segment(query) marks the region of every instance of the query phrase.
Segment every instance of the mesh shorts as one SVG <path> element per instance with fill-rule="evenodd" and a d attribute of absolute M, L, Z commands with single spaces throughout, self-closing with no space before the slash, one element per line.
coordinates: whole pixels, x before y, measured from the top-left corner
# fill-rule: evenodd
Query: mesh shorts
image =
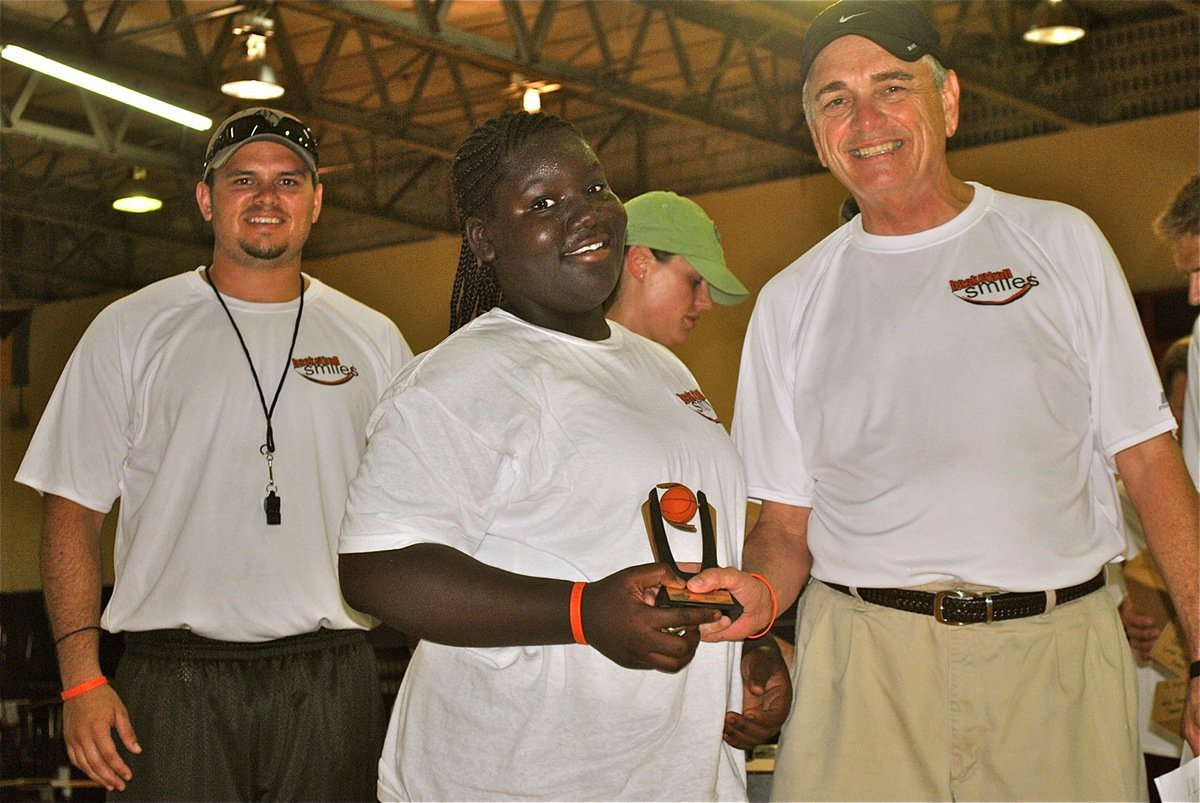
<path fill-rule="evenodd" d="M 113 684 L 126 706 L 143 752 L 139 755 L 123 754 L 134 775 L 125 792 L 109 794 L 114 800 L 269 800 L 312 801 L 374 800 L 384 721 L 374 654 L 361 630 L 328 630 L 261 643 L 222 642 L 196 636 L 187 631 L 167 630 L 125 634 L 126 647 Z"/>

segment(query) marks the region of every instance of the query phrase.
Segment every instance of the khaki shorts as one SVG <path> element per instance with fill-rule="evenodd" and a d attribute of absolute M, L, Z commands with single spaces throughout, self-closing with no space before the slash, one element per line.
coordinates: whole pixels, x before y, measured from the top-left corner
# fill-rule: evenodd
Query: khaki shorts
<path fill-rule="evenodd" d="M 1035 617 L 959 627 L 937 623 L 934 618 L 869 604 L 812 581 L 801 598 L 793 679 L 796 697 L 781 736 L 771 795 L 773 800 L 1146 800 L 1147 789 L 1138 741 L 1136 676 L 1115 605 L 1109 595 L 1099 591 Z"/>

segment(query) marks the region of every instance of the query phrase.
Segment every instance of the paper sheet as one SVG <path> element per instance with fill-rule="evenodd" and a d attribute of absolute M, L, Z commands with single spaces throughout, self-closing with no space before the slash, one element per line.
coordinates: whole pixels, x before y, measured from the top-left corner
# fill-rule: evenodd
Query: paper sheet
<path fill-rule="evenodd" d="M 1200 803 L 1200 758 L 1193 758 L 1178 769 L 1161 776 L 1154 780 L 1163 803 Z"/>

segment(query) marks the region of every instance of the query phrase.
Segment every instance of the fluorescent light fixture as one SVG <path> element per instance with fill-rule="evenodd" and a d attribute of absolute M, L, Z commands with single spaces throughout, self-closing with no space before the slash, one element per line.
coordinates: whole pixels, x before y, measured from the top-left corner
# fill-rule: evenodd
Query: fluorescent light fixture
<path fill-rule="evenodd" d="M 163 206 L 162 200 L 155 196 L 149 188 L 146 180 L 147 172 L 144 167 L 134 167 L 130 178 L 125 180 L 119 187 L 112 205 L 112 209 L 132 213 L 144 213 L 156 211 Z"/>
<path fill-rule="evenodd" d="M 61 63 L 16 45 L 9 44 L 0 48 L 0 58 L 7 60 L 90 91 L 199 131 L 206 131 L 212 127 L 213 121 L 209 118 L 189 111 Z"/>

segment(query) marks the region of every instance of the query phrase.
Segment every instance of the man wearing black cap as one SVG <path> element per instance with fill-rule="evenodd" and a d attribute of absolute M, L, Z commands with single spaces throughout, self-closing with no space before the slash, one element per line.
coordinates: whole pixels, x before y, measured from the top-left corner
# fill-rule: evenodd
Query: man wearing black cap
<path fill-rule="evenodd" d="M 305 124 L 276 109 L 252 108 L 224 120 L 209 144 L 196 199 L 215 236 L 212 264 L 151 285 L 105 308 L 88 329 L 60 378 L 16 479 L 44 493 L 43 583 L 64 686 L 64 734 L 72 763 L 128 800 L 373 799 L 382 733 L 382 709 L 373 653 L 363 634 L 374 622 L 348 607 L 340 595 L 335 548 L 346 492 L 364 447 L 365 418 L 411 352 L 392 321 L 301 272 L 301 251 L 321 210 L 317 142 Z M 120 497 L 113 595 L 101 616 L 100 526 L 116 498 Z M 125 652 L 111 686 L 99 669 L 98 646 L 100 628 L 124 634 Z"/>
<path fill-rule="evenodd" d="M 774 278 L 759 297 L 745 342 L 733 434 L 746 459 L 750 495 L 763 500 L 761 515 L 746 541 L 743 568 L 768 578 L 783 608 L 809 583 L 799 606 L 793 713 L 781 736 L 772 795 L 779 799 L 1137 799 L 1146 795 L 1137 741 L 1135 679 L 1113 600 L 1103 592 L 1103 567 L 1124 553 L 1113 468 L 1123 475 L 1195 652 L 1197 640 L 1197 502 L 1171 431 L 1175 426 L 1120 267 L 1101 233 L 1084 213 L 1064 205 L 1012 196 L 951 174 L 945 144 L 958 124 L 959 84 L 943 66 L 938 33 L 911 2 L 844 2 L 823 11 L 808 30 L 801 57 L 806 113 L 819 158 L 852 194 L 862 212 Z M 742 638 L 769 620 L 772 605 L 766 587 L 714 571 L 688 583 L 696 591 L 726 585 L 747 609 L 742 618 L 706 638 Z M 1194 747 L 1200 735 L 1197 681 L 1192 679 L 1185 731 Z"/>

